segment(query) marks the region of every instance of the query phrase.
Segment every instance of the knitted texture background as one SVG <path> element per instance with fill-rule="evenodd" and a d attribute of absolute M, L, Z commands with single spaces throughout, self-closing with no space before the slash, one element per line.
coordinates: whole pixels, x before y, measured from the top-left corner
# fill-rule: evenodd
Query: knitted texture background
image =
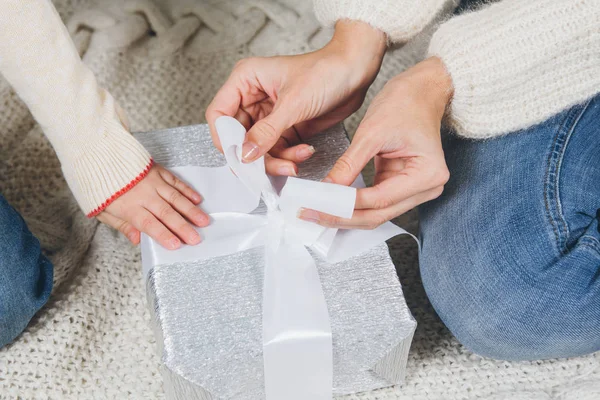
<path fill-rule="evenodd" d="M 0 351 L 0 398 L 111 399 L 163 399 L 159 361 L 145 303 L 139 252 L 117 233 L 86 218 L 78 208 L 66 186 L 53 150 L 28 112 L 8 85 L 0 78 L 0 191 L 22 214 L 56 265 L 55 286 L 51 300 L 15 342 Z M 211 0 L 128 0 L 122 1 L 56 0 L 55 4 L 70 29 L 83 58 L 128 113 L 133 131 L 144 131 L 205 122 L 203 112 L 237 60 L 250 56 L 299 53 L 318 48 L 327 41 L 332 32 L 320 28 L 313 15 L 310 0 Z M 419 323 L 409 361 L 407 381 L 403 387 L 350 396 L 345 399 L 383 400 L 394 399 L 589 400 L 600 398 L 600 354 L 564 360 L 513 363 L 484 359 L 465 350 L 444 327 L 429 304 L 419 278 L 416 246 L 408 239 L 398 238 L 391 241 L 391 249 L 409 306 Z M 432 26 L 402 48 L 391 51 L 386 57 L 380 74 L 370 90 L 365 105 L 345 123 L 352 134 L 371 99 L 388 79 L 424 57 Z M 416 214 L 410 212 L 397 221 L 412 232 L 417 229 Z"/>

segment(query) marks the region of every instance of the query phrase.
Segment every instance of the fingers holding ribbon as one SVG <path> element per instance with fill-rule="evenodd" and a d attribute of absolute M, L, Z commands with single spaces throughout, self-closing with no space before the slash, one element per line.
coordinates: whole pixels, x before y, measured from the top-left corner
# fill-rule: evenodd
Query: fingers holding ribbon
<path fill-rule="evenodd" d="M 348 219 L 341 218 L 322 213 L 313 210 L 303 209 L 298 216 L 302 219 L 327 227 L 345 229 L 374 229 L 386 222 L 403 214 L 423 203 L 439 197 L 443 190 L 443 186 L 424 191 L 394 203 L 388 203 L 391 201 L 385 196 L 378 200 L 374 200 L 380 204 L 392 204 L 384 208 L 364 208 L 360 209 L 359 207 L 365 207 L 365 203 L 361 203 L 358 199 L 364 196 L 365 191 L 376 188 L 376 186 L 371 188 L 357 189 L 357 207 L 354 212 L 352 218 Z"/>
<path fill-rule="evenodd" d="M 405 213 L 423 203 L 434 199 L 440 196 L 449 177 L 449 173 L 444 158 L 441 147 L 439 151 L 431 154 L 407 157 L 390 158 L 375 157 L 376 174 L 375 179 L 376 184 L 371 187 L 358 189 L 353 217 L 349 219 L 344 219 L 317 212 L 313 210 L 302 210 L 299 214 L 299 218 L 325 226 L 346 229 L 373 229 L 388 221 Z M 360 155 L 354 155 L 351 147 L 346 154 L 340 158 L 326 179 L 334 183 L 351 184 L 369 160 L 368 153 Z"/>
<path fill-rule="evenodd" d="M 445 108 L 451 97 L 451 81 L 439 59 L 430 58 L 390 80 L 372 102 L 356 133 L 353 143 L 331 170 L 326 181 L 350 186 L 370 159 L 375 158 L 376 175 L 374 187 L 358 189 L 355 209 L 351 219 L 342 219 L 311 210 L 302 210 L 298 217 L 324 226 L 348 229 L 373 229 L 423 203 L 439 197 L 450 175 L 445 162 L 441 139 L 440 127 Z"/>
<path fill-rule="evenodd" d="M 297 167 L 291 165 L 305 161 L 314 154 L 314 148 L 303 142 L 306 137 L 322 131 L 345 119 L 361 106 L 367 91 L 378 72 L 387 46 L 386 35 L 368 24 L 355 21 L 339 21 L 336 25 L 336 31 L 331 41 L 321 49 L 313 52 L 293 56 L 250 58 L 238 62 L 227 81 L 219 91 L 207 110 L 206 116 L 216 148 L 221 148 L 216 132 L 215 121 L 220 116 L 234 117 L 246 127 L 247 134 L 242 153 L 244 163 L 252 162 L 269 153 L 271 157 L 266 159 L 268 171 L 278 175 L 290 175 Z M 275 160 L 288 160 L 287 164 Z"/>

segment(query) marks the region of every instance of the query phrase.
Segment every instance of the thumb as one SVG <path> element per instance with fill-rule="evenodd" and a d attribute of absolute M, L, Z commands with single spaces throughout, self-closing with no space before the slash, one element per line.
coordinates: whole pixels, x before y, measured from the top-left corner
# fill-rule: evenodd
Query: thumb
<path fill-rule="evenodd" d="M 366 165 L 375 155 L 375 153 L 369 144 L 369 142 L 356 137 L 351 144 L 344 154 L 339 158 L 327 176 L 323 181 L 328 182 L 349 186 L 353 183 Z"/>
<path fill-rule="evenodd" d="M 266 154 L 277 142 L 283 132 L 298 122 L 294 111 L 294 107 L 287 107 L 285 102 L 280 102 L 281 106 L 276 106 L 270 114 L 254 124 L 248 132 L 242 148 L 242 156 L 243 162 L 248 163 L 253 161 Z"/>

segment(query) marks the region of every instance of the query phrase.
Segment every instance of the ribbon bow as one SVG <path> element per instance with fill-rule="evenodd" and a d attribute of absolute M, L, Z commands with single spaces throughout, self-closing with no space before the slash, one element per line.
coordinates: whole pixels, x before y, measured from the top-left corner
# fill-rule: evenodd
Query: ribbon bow
<path fill-rule="evenodd" d="M 209 227 L 198 229 L 204 240 L 198 246 L 185 246 L 173 252 L 151 243 L 148 237 L 143 237 L 142 257 L 145 273 L 152 267 L 143 260 L 160 260 L 166 263 L 198 260 L 228 255 L 260 246 L 265 248 L 263 295 L 263 347 L 266 400 L 328 400 L 332 398 L 333 376 L 332 334 L 328 311 L 317 268 L 310 249 L 330 263 L 340 262 L 363 252 L 404 231 L 389 222 L 372 231 L 330 229 L 298 219 L 298 210 L 303 207 L 345 218 L 353 216 L 357 188 L 290 177 L 283 185 L 274 185 L 266 174 L 263 156 L 249 165 L 241 162 L 241 152 L 246 130 L 236 119 L 221 116 L 216 122 L 216 127 L 228 165 L 220 168 L 193 167 L 173 168 L 176 173 L 204 195 L 203 209 L 210 214 L 212 220 Z M 258 207 L 261 198 L 267 207 L 267 215 L 249 214 Z M 353 186 L 365 185 L 360 179 Z"/>

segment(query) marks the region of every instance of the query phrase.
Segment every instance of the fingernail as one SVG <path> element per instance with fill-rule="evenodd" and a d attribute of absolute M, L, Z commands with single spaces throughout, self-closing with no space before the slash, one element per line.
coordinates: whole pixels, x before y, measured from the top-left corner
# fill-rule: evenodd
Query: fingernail
<path fill-rule="evenodd" d="M 199 214 L 193 217 L 194 223 L 199 226 L 203 226 L 207 224 L 208 223 L 208 219 L 204 214 L 200 213 Z"/>
<path fill-rule="evenodd" d="M 137 234 L 136 232 L 132 232 L 128 234 L 128 238 L 132 243 L 136 243 L 137 239 Z"/>
<path fill-rule="evenodd" d="M 325 177 L 322 181 L 322 182 L 327 183 L 333 183 L 333 180 L 331 178 L 327 177 Z"/>
<path fill-rule="evenodd" d="M 200 203 L 202 199 L 202 198 L 199 194 L 195 193 L 193 194 L 192 195 L 192 200 L 196 203 Z"/>
<path fill-rule="evenodd" d="M 179 239 L 177 238 L 173 238 L 169 241 L 169 245 L 168 243 L 170 249 L 174 250 L 180 247 L 181 243 Z"/>
<path fill-rule="evenodd" d="M 242 148 L 242 158 L 244 162 L 250 162 L 254 161 L 257 157 L 259 149 L 258 147 L 255 143 L 251 142 L 244 142 Z"/>
<path fill-rule="evenodd" d="M 194 230 L 189 236 L 190 241 L 192 244 L 196 244 L 200 243 L 201 239 L 200 235 Z"/>
<path fill-rule="evenodd" d="M 277 168 L 276 171 L 278 175 L 287 176 L 291 176 L 295 177 L 298 175 L 293 167 L 285 166 L 281 166 Z"/>
<path fill-rule="evenodd" d="M 313 146 L 309 146 L 307 147 L 303 147 L 297 150 L 296 156 L 301 159 L 307 159 L 311 157 L 315 152 L 315 148 Z"/>
<path fill-rule="evenodd" d="M 300 219 L 311 222 L 319 222 L 319 213 L 313 210 L 304 208 L 300 208 L 297 217 Z"/>

